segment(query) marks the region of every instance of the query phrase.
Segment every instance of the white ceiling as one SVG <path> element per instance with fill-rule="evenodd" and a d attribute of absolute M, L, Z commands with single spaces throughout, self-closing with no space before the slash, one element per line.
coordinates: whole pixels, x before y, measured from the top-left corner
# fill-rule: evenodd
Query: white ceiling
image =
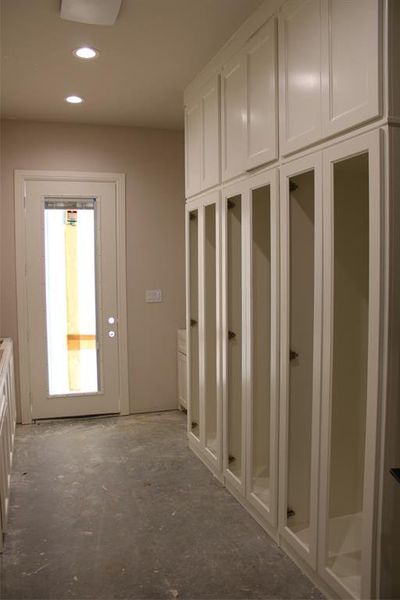
<path fill-rule="evenodd" d="M 118 20 L 114 26 L 91 26 L 62 20 L 59 15 L 60 0 L 1 0 L 2 54 L 2 118 L 142 126 L 179 129 L 183 124 L 182 96 L 184 88 L 248 16 L 261 4 L 263 0 L 124 0 Z M 80 45 L 91 45 L 100 50 L 101 56 L 93 61 L 80 61 L 71 54 Z M 86 100 L 82 105 L 68 106 L 62 99 L 70 94 L 82 95 Z"/>

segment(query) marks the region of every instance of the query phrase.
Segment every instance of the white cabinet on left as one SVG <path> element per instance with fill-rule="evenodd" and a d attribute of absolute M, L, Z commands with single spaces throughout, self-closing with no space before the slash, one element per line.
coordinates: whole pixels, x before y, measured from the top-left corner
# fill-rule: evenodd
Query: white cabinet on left
<path fill-rule="evenodd" d="M 219 75 L 215 75 L 185 104 L 185 143 L 186 165 L 186 197 L 190 197 L 219 183 L 220 179 L 220 86 Z"/>

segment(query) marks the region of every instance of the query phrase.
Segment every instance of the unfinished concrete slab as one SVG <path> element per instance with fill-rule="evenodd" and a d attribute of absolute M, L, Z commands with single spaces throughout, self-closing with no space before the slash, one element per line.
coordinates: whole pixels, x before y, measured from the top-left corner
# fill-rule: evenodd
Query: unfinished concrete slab
<path fill-rule="evenodd" d="M 18 428 L 8 532 L 5 551 L 1 559 L 1 599 L 126 599 L 149 600 L 179 598 L 187 600 L 319 599 L 324 597 L 187 448 L 184 416 L 177 412 L 138 416 L 46 422 Z"/>

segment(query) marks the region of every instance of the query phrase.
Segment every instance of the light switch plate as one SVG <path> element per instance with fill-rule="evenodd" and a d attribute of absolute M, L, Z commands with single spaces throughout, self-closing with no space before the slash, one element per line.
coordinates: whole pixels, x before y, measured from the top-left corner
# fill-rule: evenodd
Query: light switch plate
<path fill-rule="evenodd" d="M 146 290 L 145 293 L 145 302 L 148 303 L 158 303 L 162 302 L 162 292 L 159 288 L 154 290 Z"/>

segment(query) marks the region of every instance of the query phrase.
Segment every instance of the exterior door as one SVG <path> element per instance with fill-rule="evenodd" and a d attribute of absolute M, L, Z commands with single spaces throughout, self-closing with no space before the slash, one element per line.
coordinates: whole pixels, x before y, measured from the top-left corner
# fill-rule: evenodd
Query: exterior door
<path fill-rule="evenodd" d="M 122 393 L 119 350 L 119 286 L 120 268 L 118 264 L 117 224 L 117 198 L 115 181 L 59 181 L 38 179 L 25 181 L 25 260 L 28 339 L 26 356 L 29 369 L 29 388 L 32 419 L 126 412 L 121 405 Z"/>

